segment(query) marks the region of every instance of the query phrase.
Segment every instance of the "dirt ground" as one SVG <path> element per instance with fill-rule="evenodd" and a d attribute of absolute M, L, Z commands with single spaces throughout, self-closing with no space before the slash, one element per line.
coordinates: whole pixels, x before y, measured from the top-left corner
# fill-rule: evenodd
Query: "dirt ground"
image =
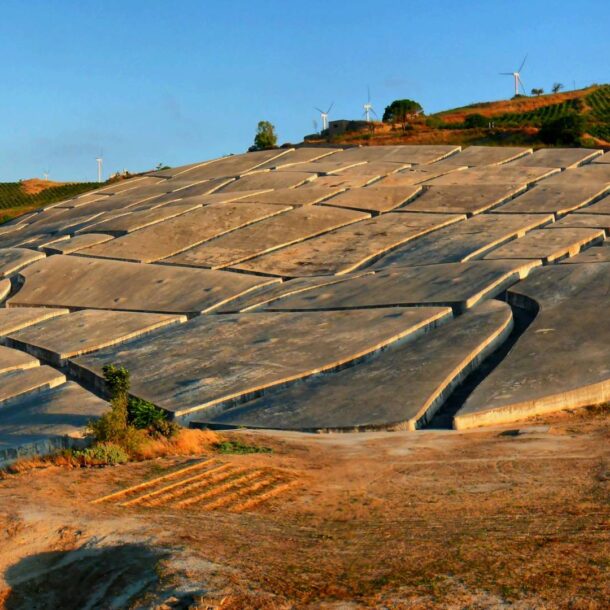
<path fill-rule="evenodd" d="M 517 427 L 458 432 L 440 431 L 322 435 L 234 432 L 232 438 L 272 448 L 273 452 L 242 455 L 209 454 L 196 458 L 166 458 L 114 467 L 91 469 L 52 467 L 10 475 L 0 481 L 0 605 L 8 609 L 159 608 L 312 608 L 335 609 L 378 608 L 532 608 L 608 609 L 610 596 L 610 411 L 598 408 L 528 422 Z"/>

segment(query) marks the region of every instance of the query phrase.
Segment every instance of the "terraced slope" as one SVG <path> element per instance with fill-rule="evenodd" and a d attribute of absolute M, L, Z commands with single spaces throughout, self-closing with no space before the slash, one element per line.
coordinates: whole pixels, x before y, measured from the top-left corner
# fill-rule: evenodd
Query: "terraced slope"
<path fill-rule="evenodd" d="M 0 340 L 5 350 L 0 356 L 0 461 L 14 458 L 21 451 L 45 451 L 77 441 L 88 418 L 106 407 L 92 391 L 103 393 L 102 367 L 110 363 L 126 366 L 132 373 L 132 393 L 161 407 L 185 424 L 219 427 L 238 426 L 308 430 L 417 429 L 454 416 L 454 425 L 460 428 L 522 419 L 534 414 L 608 401 L 610 380 L 607 313 L 610 266 L 604 252 L 610 227 L 610 167 L 595 149 L 468 148 L 434 145 L 261 151 L 164 170 L 72 197 L 0 227 Z M 290 484 L 281 473 L 238 471 L 217 463 L 195 474 L 123 493 L 120 503 L 225 506 L 237 509 Z M 591 100 L 593 111 L 605 117 L 603 91 Z"/>

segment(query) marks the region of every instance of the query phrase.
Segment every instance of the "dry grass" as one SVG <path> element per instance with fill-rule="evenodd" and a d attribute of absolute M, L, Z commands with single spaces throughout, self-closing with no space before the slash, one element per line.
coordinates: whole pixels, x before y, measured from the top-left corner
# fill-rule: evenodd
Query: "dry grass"
<path fill-rule="evenodd" d="M 35 178 L 24 180 L 21 181 L 21 187 L 24 193 L 28 195 L 35 195 L 44 190 L 54 187 L 61 186 L 66 183 L 61 182 L 57 182 Z"/>

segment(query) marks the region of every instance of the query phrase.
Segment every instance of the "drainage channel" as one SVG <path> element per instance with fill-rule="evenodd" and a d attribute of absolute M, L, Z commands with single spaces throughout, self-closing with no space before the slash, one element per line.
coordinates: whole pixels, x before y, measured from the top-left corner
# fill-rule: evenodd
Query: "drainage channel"
<path fill-rule="evenodd" d="M 495 368 L 501 363 L 524 332 L 536 317 L 537 311 L 521 308 L 509 303 L 512 310 L 514 326 L 510 334 L 502 345 L 487 358 L 458 385 L 428 423 L 424 425 L 421 429 L 453 429 L 453 418 L 479 384 L 492 373 Z"/>

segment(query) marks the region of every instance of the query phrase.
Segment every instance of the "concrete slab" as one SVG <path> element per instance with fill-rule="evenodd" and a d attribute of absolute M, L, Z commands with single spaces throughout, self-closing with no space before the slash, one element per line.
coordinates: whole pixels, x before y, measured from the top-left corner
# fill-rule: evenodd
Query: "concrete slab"
<path fill-rule="evenodd" d="M 14 234 L 18 231 L 24 229 L 26 225 L 26 223 L 16 225 L 0 224 L 0 238 L 5 235 Z"/>
<path fill-rule="evenodd" d="M 69 309 L 37 307 L 19 307 L 15 308 L 0 308 L 0 337 L 22 329 L 37 323 L 59 316 L 65 315 L 69 313 Z"/>
<path fill-rule="evenodd" d="M 599 163 L 591 163 L 550 177 L 545 184 L 554 185 L 570 185 L 574 186 L 579 184 L 596 183 L 602 185 L 610 186 L 610 165 Z"/>
<path fill-rule="evenodd" d="M 199 180 L 229 177 L 235 177 L 246 173 L 286 154 L 293 149 L 275 149 L 228 156 L 168 170 L 161 170 L 150 175 L 153 176 L 171 178 L 178 176 L 188 179 Z"/>
<path fill-rule="evenodd" d="M 411 163 L 398 163 L 390 161 L 370 161 L 366 163 L 362 163 L 345 168 L 336 170 L 328 173 L 344 175 L 365 176 L 385 176 L 394 174 L 400 171 L 411 167 Z"/>
<path fill-rule="evenodd" d="M 458 213 L 470 216 L 490 210 L 509 200 L 524 191 L 525 187 L 498 185 L 453 185 L 451 186 L 435 186 L 427 187 L 421 195 L 402 209 L 402 211 L 413 212 L 444 213 Z"/>
<path fill-rule="evenodd" d="M 321 176 L 312 181 L 306 183 L 299 188 L 308 189 L 314 188 L 317 189 L 323 188 L 339 190 L 344 190 L 350 188 L 360 188 L 365 186 L 370 183 L 374 182 L 379 178 L 376 176 L 356 176 L 329 175 L 325 176 Z"/>
<path fill-rule="evenodd" d="M 253 311 L 259 309 L 264 305 L 285 297 L 322 286 L 328 286 L 337 283 L 348 281 L 372 272 L 363 271 L 361 272 L 355 272 L 345 276 L 318 276 L 303 278 L 296 278 L 289 281 L 281 282 L 259 288 L 243 296 L 229 302 L 228 304 L 218 308 L 214 313 L 236 313 Z"/>
<path fill-rule="evenodd" d="M 249 195 L 240 201 L 252 202 L 290 206 L 294 207 L 314 204 L 328 199 L 334 195 L 344 191 L 340 188 L 317 187 L 313 185 L 306 188 L 282 189 L 277 189 L 261 193 Z"/>
<path fill-rule="evenodd" d="M 443 403 L 456 385 L 490 353 L 501 344 L 512 328 L 511 310 L 506 304 L 490 300 L 469 312 L 409 342 L 391 346 L 368 361 L 333 373 L 308 379 L 301 383 L 270 391 L 261 397 L 223 412 L 210 419 L 201 414 L 195 420 L 212 426 L 287 429 L 309 431 L 357 431 L 384 429 L 403 430 L 414 430 L 429 420 Z"/>
<path fill-rule="evenodd" d="M 548 228 L 532 231 L 520 238 L 507 243 L 493 250 L 485 256 L 483 260 L 512 259 L 533 259 L 540 260 L 544 263 L 549 263 L 578 254 L 583 247 L 602 242 L 604 238 L 604 231 L 600 229 L 580 228 Z"/>
<path fill-rule="evenodd" d="M 372 267 L 376 269 L 386 268 L 394 265 L 405 266 L 414 266 L 467 261 L 481 258 L 493 248 L 517 237 L 521 237 L 531 230 L 552 222 L 554 216 L 540 214 L 520 215 L 479 214 L 455 226 L 440 229 L 429 236 L 422 237 L 415 242 L 401 246 L 385 256 Z"/>
<path fill-rule="evenodd" d="M 312 173 L 322 175 L 333 174 L 364 164 L 364 161 L 350 161 L 340 160 L 341 155 L 335 155 L 332 157 L 323 159 L 316 161 L 301 163 L 297 165 L 280 167 L 278 171 L 282 173 L 287 172 L 295 172 L 293 171 Z"/>
<path fill-rule="evenodd" d="M 511 162 L 511 165 L 534 167 L 556 167 L 562 169 L 569 169 L 574 168 L 591 161 L 603 153 L 601 149 L 573 148 L 547 148 L 534 151 L 533 154 L 523 156 Z"/>
<path fill-rule="evenodd" d="M 80 251 L 78 255 L 141 262 L 154 262 L 174 255 L 220 235 L 282 212 L 289 209 L 281 206 L 252 203 L 229 203 L 225 204 L 212 204 L 164 221 L 123 236 L 109 242 Z"/>
<path fill-rule="evenodd" d="M 83 195 L 83 196 L 100 194 L 113 195 L 124 193 L 130 190 L 153 184 L 158 184 L 161 180 L 151 175 L 146 176 L 139 176 L 127 179 L 119 180 Z"/>
<path fill-rule="evenodd" d="M 405 204 L 415 197 L 421 190 L 421 186 L 418 185 L 377 187 L 373 185 L 364 188 L 347 190 L 324 202 L 325 205 L 336 207 L 360 210 L 375 213 L 381 213 L 393 210 Z"/>
<path fill-rule="evenodd" d="M 605 153 L 601 156 L 597 157 L 593 160 L 593 163 L 598 164 L 610 164 L 610 151 Z"/>
<path fill-rule="evenodd" d="M 341 148 L 304 147 L 300 147 L 292 150 L 281 156 L 275 159 L 260 165 L 253 171 L 259 171 L 269 169 L 276 169 L 282 167 L 294 166 L 300 163 L 305 163 L 328 157 L 342 150 Z"/>
<path fill-rule="evenodd" d="M 185 322 L 186 316 L 116 311 L 82 310 L 69 315 L 56 317 L 10 334 L 4 339 L 5 345 L 22 350 L 51 365 L 59 367 L 63 366 L 68 358 L 84 354 L 124 342 L 148 334 L 161 328 Z"/>
<path fill-rule="evenodd" d="M 88 421 L 102 415 L 108 408 L 108 403 L 87 391 L 75 383 L 69 382 L 59 386 L 19 398 L 0 408 L 0 467 L 20 458 L 46 454 L 72 446 L 76 439 L 84 438 Z"/>
<path fill-rule="evenodd" d="M 171 206 L 163 206 L 152 209 L 135 212 L 103 220 L 98 223 L 93 223 L 81 231 L 81 233 L 105 233 L 111 236 L 121 236 L 177 216 L 201 207 L 201 204 L 192 200 L 197 198 L 189 198 L 189 202 L 183 204 L 180 200 Z"/>
<path fill-rule="evenodd" d="M 391 146 L 365 146 L 345 149 L 337 159 L 348 161 L 388 161 L 413 164 L 427 164 L 436 162 L 460 151 L 461 147 L 452 145 L 395 145 Z"/>
<path fill-rule="evenodd" d="M 452 185 L 483 185 L 496 184 L 520 186 L 529 186 L 560 172 L 558 168 L 523 167 L 508 165 L 475 167 L 462 171 L 452 172 L 429 180 L 424 184 L 441 186 Z"/>
<path fill-rule="evenodd" d="M 565 185 L 547 185 L 545 181 L 505 204 L 493 210 L 494 213 L 507 214 L 516 213 L 520 214 L 527 213 L 534 213 L 562 215 L 585 206 L 603 195 L 607 188 L 603 185 L 595 184 Z"/>
<path fill-rule="evenodd" d="M 33 307 L 46 306 L 79 309 L 97 309 L 184 314 L 193 314 L 210 311 L 251 290 L 275 281 L 270 278 L 254 277 L 243 274 L 159 265 L 146 265 L 76 256 L 65 256 L 57 255 L 35 263 L 21 272 L 20 276 L 24 284 L 8 303 L 9 307 Z"/>
<path fill-rule="evenodd" d="M 8 279 L 0 279 L 0 303 L 1 303 L 9 296 L 11 289 L 11 281 Z"/>
<path fill-rule="evenodd" d="M 607 196 L 599 201 L 576 211 L 579 214 L 610 214 L 610 196 Z"/>
<path fill-rule="evenodd" d="M 565 260 L 560 263 L 564 264 L 596 263 L 610 263 L 610 248 L 607 243 L 598 247 L 592 247 L 571 258 Z"/>
<path fill-rule="evenodd" d="M 463 220 L 464 216 L 456 215 L 394 213 L 390 212 L 325 234 L 236 265 L 235 268 L 248 272 L 262 273 L 284 277 L 303 277 L 315 275 L 342 275 L 358 268 L 378 258 L 388 251 L 433 231 Z"/>
<path fill-rule="evenodd" d="M 179 199 L 183 199 L 194 197 L 201 197 L 211 195 L 223 187 L 233 182 L 235 178 L 224 178 L 205 180 L 200 181 L 158 197 L 150 201 L 156 207 L 164 204 L 173 202 Z M 230 199 L 222 199 L 227 202 Z"/>
<path fill-rule="evenodd" d="M 474 306 L 482 300 L 494 297 L 525 276 L 540 263 L 529 261 L 473 261 L 464 263 L 453 263 L 415 267 L 397 268 L 359 277 L 330 285 L 316 286 L 267 302 L 262 308 L 268 311 L 299 311 L 359 309 L 400 306 L 449 306 L 456 312 L 461 312 Z"/>
<path fill-rule="evenodd" d="M 19 370 L 23 370 L 36 367 L 40 365 L 40 362 L 34 357 L 19 350 L 0 345 L 0 375 L 9 372 Z"/>
<path fill-rule="evenodd" d="M 304 171 L 290 171 L 272 170 L 274 171 L 252 173 L 241 177 L 225 186 L 220 191 L 224 193 L 231 192 L 247 191 L 267 189 L 293 188 L 311 180 L 315 178 L 315 175 Z"/>
<path fill-rule="evenodd" d="M 602 229 L 606 235 L 610 235 L 610 215 L 604 214 L 587 214 L 581 213 L 577 214 L 569 214 L 563 218 L 549 226 L 548 228 L 558 229 L 561 228 L 581 228 Z"/>
<path fill-rule="evenodd" d="M 512 422 L 531 416 L 606 402 L 610 401 L 610 325 L 601 322 L 610 290 L 610 263 L 592 264 L 563 264 L 547 266 L 536 270 L 525 280 L 508 290 L 509 302 L 530 311 L 536 317 L 505 358 L 476 388 L 454 418 L 454 426 L 458 429 Z"/>
<path fill-rule="evenodd" d="M 48 207 L 59 208 L 75 208 L 83 206 L 87 204 L 95 202 L 110 196 L 106 194 L 102 193 L 98 193 L 93 195 L 87 194 L 64 201 L 53 205 Z"/>
<path fill-rule="evenodd" d="M 76 375 L 95 383 L 100 381 L 104 364 L 117 363 L 127 368 L 132 374 L 132 393 L 184 418 L 195 412 L 230 406 L 259 394 L 271 387 L 283 385 L 312 375 L 346 366 L 408 336 L 413 336 L 438 323 L 451 314 L 448 308 L 394 308 L 389 310 L 301 313 L 267 313 L 201 316 L 152 336 L 71 360 L 70 370 Z"/>
<path fill-rule="evenodd" d="M 44 252 L 48 254 L 70 254 L 111 240 L 112 236 L 108 234 L 92 233 L 85 233 L 87 234 L 77 235 L 68 239 L 61 239 L 50 243 L 41 247 Z"/>
<path fill-rule="evenodd" d="M 315 236 L 326 232 L 371 217 L 367 213 L 320 206 L 308 206 L 294 209 L 231 232 L 164 260 L 163 263 L 217 269 L 239 263 L 254 257 Z"/>
<path fill-rule="evenodd" d="M 78 225 L 100 216 L 101 211 L 90 211 L 90 208 L 65 209 L 57 208 L 40 212 L 23 230 L 19 231 L 17 239 L 23 240 L 28 237 L 42 235 L 69 234 L 72 227 L 78 227 Z M 1 243 L 4 247 L 5 242 L 4 238 Z"/>
<path fill-rule="evenodd" d="M 41 252 L 36 252 L 32 250 L 19 248 L 4 248 L 0 250 L 0 278 L 3 278 L 36 261 L 45 258 L 45 254 Z"/>
<path fill-rule="evenodd" d="M 451 157 L 449 162 L 470 167 L 491 166 L 500 165 L 527 155 L 532 154 L 532 149 L 523 147 L 485 146 L 469 146 Z"/>
<path fill-rule="evenodd" d="M 11 371 L 0 375 L 0 411 L 3 409 L 5 404 L 25 395 L 34 393 L 58 386 L 66 381 L 66 377 L 58 371 L 48 366 L 43 365 L 37 367 Z"/>
<path fill-rule="evenodd" d="M 418 166 L 412 169 L 407 169 L 384 177 L 376 183 L 376 186 L 403 186 L 421 184 L 428 181 L 433 178 L 442 176 L 446 174 L 458 172 L 467 170 L 465 166 L 445 166 L 437 167 L 433 164 L 420 167 Z"/>

